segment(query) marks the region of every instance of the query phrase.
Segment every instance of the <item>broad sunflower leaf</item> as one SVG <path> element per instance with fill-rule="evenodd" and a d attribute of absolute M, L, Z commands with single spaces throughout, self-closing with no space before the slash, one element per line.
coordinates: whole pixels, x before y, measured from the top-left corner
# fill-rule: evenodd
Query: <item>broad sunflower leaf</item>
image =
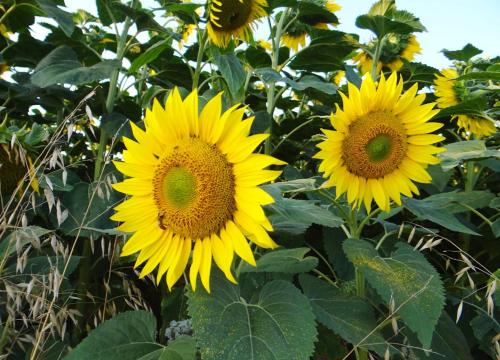
<path fill-rule="evenodd" d="M 456 231 L 473 235 L 479 235 L 479 234 L 463 224 L 455 217 L 451 211 L 424 200 L 420 200 L 409 198 L 403 198 L 403 203 L 406 208 L 419 218 L 431 221 L 453 231 Z"/>
<path fill-rule="evenodd" d="M 109 78 L 112 71 L 120 66 L 120 62 L 116 60 L 105 60 L 89 67 L 83 66 L 78 60 L 75 52 L 66 45 L 62 45 L 51 52 L 38 64 L 34 72 L 31 76 L 31 81 L 33 84 L 43 88 L 58 84 L 62 84 L 81 85 Z"/>
<path fill-rule="evenodd" d="M 442 193 L 430 196 L 422 200 L 421 201 L 435 208 L 454 213 L 466 212 L 470 210 L 466 206 L 471 207 L 475 209 L 488 207 L 493 199 L 495 199 L 495 195 L 488 191 L 481 191 L 477 190 L 468 192 L 462 191 L 461 192 L 455 191 Z"/>
<path fill-rule="evenodd" d="M 424 26 L 420 23 L 419 19 L 410 13 L 405 11 L 395 11 L 390 13 L 390 16 L 374 15 L 361 15 L 356 18 L 356 26 L 362 29 L 367 29 L 372 31 L 380 39 L 386 35 L 391 33 L 398 34 L 409 34 L 415 32 L 421 32 L 426 30 Z"/>
<path fill-rule="evenodd" d="M 174 349 L 165 348 L 163 345 L 156 343 L 155 337 L 156 329 L 156 318 L 149 312 L 140 310 L 138 311 L 129 311 L 119 314 L 100 325 L 95 329 L 72 351 L 65 358 L 65 360 L 133 360 L 139 359 L 146 360 L 158 359 L 181 360 L 195 359 L 195 357 L 184 357 L 179 352 Z M 162 357 L 164 353 L 170 351 L 173 355 L 169 357 Z M 193 341 L 190 346 L 194 347 Z"/>
<path fill-rule="evenodd" d="M 391 257 L 385 258 L 381 257 L 371 244 L 363 240 L 355 239 L 347 239 L 342 246 L 349 260 L 362 270 L 368 283 L 372 286 L 388 305 L 393 298 L 397 312 L 410 329 L 416 333 L 419 340 L 425 348 L 429 348 L 431 344 L 434 330 L 440 317 L 445 302 L 443 285 L 437 272 L 421 253 L 404 243 L 396 243 L 396 249 Z"/>
<path fill-rule="evenodd" d="M 53 1 L 49 0 L 36 0 L 36 2 L 48 16 L 56 21 L 65 34 L 69 37 L 72 35 L 74 28 L 73 18 L 72 14 L 64 11 L 57 6 Z"/>
<path fill-rule="evenodd" d="M 445 145 L 446 151 L 438 155 L 441 161 L 440 164 L 443 170 L 446 171 L 451 169 L 457 166 L 465 160 L 471 159 L 500 158 L 500 150 L 487 148 L 484 141 L 480 140 L 470 140 L 468 141 L 463 141 L 452 143 Z"/>
<path fill-rule="evenodd" d="M 214 46 L 213 50 L 214 62 L 218 67 L 222 75 L 225 80 L 231 94 L 235 98 L 241 95 L 245 83 L 246 77 L 246 73 L 240 61 L 234 53 L 221 54 Z"/>
<path fill-rule="evenodd" d="M 311 250 L 308 248 L 296 248 L 292 249 L 282 249 L 269 252 L 260 257 L 256 262 L 257 266 L 256 267 L 246 266 L 242 268 L 241 272 L 272 272 L 295 273 L 301 273 L 310 271 L 318 266 L 318 259 L 315 257 L 305 255 Z"/>
<path fill-rule="evenodd" d="M 339 335 L 348 342 L 359 347 L 375 351 L 382 356 L 386 350 L 390 346 L 381 335 L 378 331 L 373 332 L 377 325 L 372 307 L 364 300 L 356 296 L 347 295 L 343 293 L 338 289 L 317 278 L 303 273 L 299 278 L 300 284 L 305 294 L 309 299 L 313 308 L 317 321 L 330 329 Z"/>
<path fill-rule="evenodd" d="M 492 343 L 492 339 L 500 332 L 500 325 L 498 321 L 494 318 L 489 316 L 484 310 L 478 311 L 477 312 L 476 316 L 470 321 L 470 325 L 473 331 L 474 336 L 478 340 L 480 348 L 487 353 L 489 353 L 494 359 L 495 355 L 495 350 Z"/>
<path fill-rule="evenodd" d="M 457 78 L 457 80 L 500 80 L 500 71 L 477 71 L 475 72 L 471 72 L 463 75 Z"/>
<path fill-rule="evenodd" d="M 434 333 L 431 347 L 432 352 L 425 355 L 422 351 L 419 355 L 430 360 L 440 360 L 444 359 L 457 360 L 471 360 L 473 359 L 471 355 L 467 340 L 460 329 L 445 311 L 443 311 Z"/>
<path fill-rule="evenodd" d="M 301 1 L 298 6 L 298 20 L 306 24 L 313 26 L 319 24 L 317 23 L 337 24 L 339 23 L 338 19 L 336 15 L 325 8 L 316 4 L 312 2 L 306 1 Z"/>
<path fill-rule="evenodd" d="M 309 46 L 303 49 L 297 53 L 289 65 L 291 69 L 298 70 L 303 70 L 325 72 L 336 70 L 344 70 L 344 59 L 355 49 L 357 41 L 352 35 L 337 31 L 330 31 L 328 35 L 321 36 L 312 40 Z"/>
<path fill-rule="evenodd" d="M 221 359 L 230 360 L 275 360 L 308 359 L 312 355 L 317 334 L 315 326 L 314 316 L 308 299 L 290 282 L 279 280 L 272 281 L 265 284 L 258 295 L 254 295 L 252 300 L 243 298 L 239 287 L 230 283 L 219 271 L 213 271 L 211 281 L 211 295 L 201 289 L 189 294 L 188 305 L 188 311 L 191 317 L 194 331 L 202 359 L 207 360 L 217 360 Z"/>
<path fill-rule="evenodd" d="M 171 39 L 164 39 L 154 44 L 150 47 L 143 53 L 136 58 L 132 63 L 128 71 L 129 74 L 132 74 L 138 71 L 141 66 L 148 64 L 153 61 L 159 56 L 167 49 L 171 47 Z"/>
<path fill-rule="evenodd" d="M 450 60 L 457 60 L 466 62 L 472 58 L 473 57 L 482 53 L 483 51 L 468 43 L 460 50 L 451 51 L 449 50 L 443 49 L 442 51 L 446 57 Z"/>
<path fill-rule="evenodd" d="M 484 111 L 488 108 L 487 99 L 481 96 L 473 98 L 463 101 L 458 104 L 441 110 L 433 119 L 439 119 L 448 117 L 456 115 L 468 115 L 478 117 L 484 117 Z"/>

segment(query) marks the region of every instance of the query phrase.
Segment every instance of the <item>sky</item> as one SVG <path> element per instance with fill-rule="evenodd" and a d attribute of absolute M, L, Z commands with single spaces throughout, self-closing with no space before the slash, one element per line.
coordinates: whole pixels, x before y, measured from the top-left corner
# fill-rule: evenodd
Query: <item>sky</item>
<path fill-rule="evenodd" d="M 410 11 L 419 18 L 428 31 L 423 33 L 418 33 L 417 38 L 423 49 L 422 54 L 417 56 L 414 60 L 439 68 L 444 68 L 451 64 L 441 52 L 445 48 L 449 50 L 458 50 L 469 42 L 485 52 L 481 55 L 492 57 L 500 55 L 500 27 L 499 23 L 500 7 L 500 0 L 396 0 L 398 9 Z M 374 0 L 336 0 L 343 7 L 337 14 L 341 23 L 338 29 L 347 32 L 358 33 L 361 37 L 361 41 L 368 41 L 372 35 L 369 31 L 360 29 L 355 26 L 356 17 L 367 12 Z M 78 0 L 65 0 L 66 6 L 72 10 L 82 8 L 91 13 L 96 14 L 96 6 L 93 0 L 84 1 Z M 157 7 L 158 3 L 151 0 L 142 0 L 143 6 L 147 7 L 151 6 Z"/>

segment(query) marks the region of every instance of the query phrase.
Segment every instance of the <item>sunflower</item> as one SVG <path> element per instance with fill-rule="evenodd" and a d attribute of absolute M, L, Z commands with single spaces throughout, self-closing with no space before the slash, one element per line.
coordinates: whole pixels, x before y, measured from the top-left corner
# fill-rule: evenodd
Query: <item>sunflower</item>
<path fill-rule="evenodd" d="M 281 38 L 282 45 L 283 45 L 296 52 L 302 47 L 304 47 L 306 42 L 306 38 L 307 34 L 305 30 L 304 31 L 294 32 L 288 32 L 284 34 Z"/>
<path fill-rule="evenodd" d="M 124 137 L 126 149 L 123 154 L 124 162 L 115 162 L 117 169 L 130 178 L 114 185 L 115 189 L 131 197 L 117 207 L 112 219 L 123 222 L 117 229 L 134 233 L 124 246 L 121 255 L 126 256 L 139 252 L 135 267 L 145 263 L 140 276 L 145 276 L 158 266 L 157 283 L 165 274 L 169 290 L 183 273 L 191 253 L 192 259 L 189 275 L 191 286 L 195 291 L 198 274 L 205 289 L 210 292 L 209 281 L 212 258 L 230 281 L 235 282 L 231 269 L 234 252 L 249 264 L 255 265 L 255 259 L 246 238 L 262 248 L 273 248 L 277 246 L 267 233 L 272 227 L 265 215 L 262 206 L 273 202 L 273 198 L 258 186 L 278 177 L 281 171 L 263 169 L 270 165 L 283 165 L 282 161 L 267 155 L 252 153 L 269 134 L 248 135 L 254 118 L 242 120 L 245 109 L 236 105 L 221 114 L 221 93 L 209 101 L 198 115 L 198 96 L 195 90 L 185 100 L 181 99 L 179 92 L 175 87 L 168 97 L 165 109 L 156 101 L 144 118 L 145 132 L 131 122 L 135 141 Z"/>
<path fill-rule="evenodd" d="M 436 78 L 434 82 L 435 88 L 435 93 L 438 98 L 437 103 L 438 107 L 443 108 L 451 107 L 460 103 L 460 94 L 463 94 L 466 90 L 462 81 L 455 80 L 459 75 L 455 69 L 448 68 L 441 71 L 441 75 L 436 75 Z M 494 123 L 488 119 L 475 116 L 463 115 L 456 115 L 451 118 L 456 119 L 458 127 L 466 132 L 470 133 L 479 138 L 490 136 L 496 132 L 496 128 Z"/>
<path fill-rule="evenodd" d="M 392 71 L 398 71 L 403 65 L 403 59 L 409 61 L 414 61 L 415 55 L 421 53 L 422 48 L 414 35 L 393 35 L 388 37 L 377 65 L 377 73 L 379 73 L 384 67 Z M 358 64 L 359 68 L 363 74 L 371 71 L 373 60 L 369 52 L 363 51 L 358 52 L 353 58 L 353 61 Z M 366 47 L 373 53 L 375 49 L 375 44 L 371 43 Z"/>
<path fill-rule="evenodd" d="M 443 124 L 435 122 L 427 122 L 439 111 L 434 109 L 435 103 L 421 105 L 425 99 L 425 94 L 417 95 L 418 85 L 413 85 L 406 93 L 402 94 L 403 82 L 395 72 L 386 80 L 382 73 L 379 83 L 375 84 L 369 73 L 365 76 L 360 89 L 348 82 L 348 97 L 341 93 L 343 104 L 342 111 L 337 104 L 336 113 L 332 114 L 330 120 L 335 130 L 322 130 L 327 138 L 317 146 L 321 149 L 314 157 L 322 160 L 319 169 L 328 179 L 324 186 L 336 186 L 337 197 L 346 192 L 348 202 L 354 206 L 360 206 L 363 201 L 366 208 L 370 213 L 372 199 L 383 211 L 390 211 L 390 200 L 401 206 L 401 194 L 409 197 L 419 193 L 414 181 L 422 183 L 431 183 L 431 178 L 426 170 L 427 164 L 436 164 L 440 161 L 434 155 L 444 150 L 432 145 L 444 139 L 441 135 L 428 134 L 440 128 Z"/>
<path fill-rule="evenodd" d="M 209 3 L 209 20 L 207 26 L 208 35 L 213 43 L 220 47 L 227 47 L 232 37 L 248 41 L 252 38 L 252 23 L 256 20 L 266 15 L 267 0 L 211 0 Z"/>
<path fill-rule="evenodd" d="M 346 72 L 343 70 L 337 70 L 333 76 L 332 76 L 331 80 L 335 85 L 339 86 L 342 81 L 345 77 L 346 76 Z"/>
<path fill-rule="evenodd" d="M 188 42 L 189 38 L 196 28 L 196 25 L 192 24 L 183 24 L 179 29 L 180 34 L 181 32 L 181 39 L 178 41 L 179 47 L 181 50 L 187 42 Z"/>

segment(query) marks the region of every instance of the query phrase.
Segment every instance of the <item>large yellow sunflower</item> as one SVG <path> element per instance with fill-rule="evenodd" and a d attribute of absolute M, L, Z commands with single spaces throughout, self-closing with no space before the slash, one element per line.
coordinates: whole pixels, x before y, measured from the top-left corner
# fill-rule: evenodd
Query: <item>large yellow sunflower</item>
<path fill-rule="evenodd" d="M 231 38 L 236 38 L 248 41 L 252 38 L 252 23 L 257 19 L 266 15 L 267 0 L 210 0 L 209 5 L 209 20 L 207 26 L 208 35 L 213 43 L 220 47 L 227 47 Z"/>
<path fill-rule="evenodd" d="M 441 75 L 436 75 L 436 78 L 434 82 L 435 88 L 435 93 L 438 98 L 436 100 L 438 107 L 443 108 L 451 107 L 460 103 L 458 92 L 464 92 L 465 90 L 463 83 L 459 81 L 455 80 L 459 75 L 455 69 L 448 68 L 441 71 Z M 479 138 L 491 136 L 497 131 L 494 123 L 488 119 L 484 118 L 466 115 L 456 115 L 451 119 L 456 119 L 458 127 L 464 130 L 464 131 L 472 134 Z"/>
<path fill-rule="evenodd" d="M 379 73 L 384 67 L 392 71 L 398 71 L 403 65 L 403 59 L 410 61 L 414 61 L 415 55 L 421 53 L 422 48 L 414 35 L 405 36 L 403 35 L 393 35 L 388 37 L 384 47 L 384 49 L 377 65 L 377 73 Z M 358 66 L 363 74 L 371 71 L 373 60 L 370 54 L 363 50 L 359 52 L 353 57 L 353 61 L 358 64 Z M 367 46 L 373 48 L 373 43 Z"/>
<path fill-rule="evenodd" d="M 268 234 L 273 229 L 264 213 L 262 206 L 273 202 L 273 197 L 257 186 L 279 177 L 280 171 L 264 170 L 266 166 L 285 164 L 279 160 L 267 155 L 252 153 L 268 134 L 249 135 L 253 117 L 241 121 L 246 109 L 236 105 L 222 113 L 221 106 L 221 93 L 208 102 L 198 115 L 198 96 L 195 90 L 183 101 L 177 89 L 173 89 L 167 100 L 165 110 L 157 101 L 145 117 L 145 132 L 131 122 L 135 141 L 124 137 L 126 149 L 123 154 L 124 162 L 115 162 L 117 169 L 130 178 L 114 185 L 115 189 L 130 196 L 128 200 L 117 206 L 112 219 L 123 222 L 117 229 L 134 233 L 123 247 L 122 257 L 139 252 L 135 266 L 145 263 L 140 276 L 145 276 L 158 266 L 157 283 L 166 274 L 167 285 L 170 289 L 183 273 L 191 253 L 192 259 L 189 276 L 191 285 L 195 290 L 198 273 L 204 287 L 210 292 L 209 281 L 212 258 L 229 280 L 235 282 L 231 269 L 234 252 L 251 265 L 255 265 L 255 260 L 246 238 L 262 248 L 273 248 L 277 246 Z"/>
<path fill-rule="evenodd" d="M 436 164 L 440 161 L 433 155 L 444 150 L 432 145 L 444 139 L 441 135 L 428 134 L 440 128 L 443 124 L 435 122 L 427 122 L 439 111 L 434 109 L 435 103 L 421 105 L 425 99 L 425 94 L 416 95 L 419 86 L 415 85 L 402 95 L 403 82 L 395 72 L 386 80 L 382 73 L 379 83 L 375 84 L 369 73 L 364 79 L 360 89 L 348 82 L 348 97 L 340 92 L 343 102 L 343 109 L 337 108 L 335 113 L 330 116 L 331 123 L 335 130 L 323 130 L 327 139 L 318 145 L 321 150 L 314 156 L 322 160 L 319 169 L 328 179 L 325 186 L 336 186 L 337 197 L 346 192 L 349 203 L 359 207 L 363 201 L 369 213 L 373 199 L 382 210 L 389 211 L 391 199 L 400 206 L 401 202 L 400 194 L 411 197 L 412 193 L 419 194 L 414 182 L 427 183 L 431 182 L 431 178 L 426 170 L 427 164 Z"/>

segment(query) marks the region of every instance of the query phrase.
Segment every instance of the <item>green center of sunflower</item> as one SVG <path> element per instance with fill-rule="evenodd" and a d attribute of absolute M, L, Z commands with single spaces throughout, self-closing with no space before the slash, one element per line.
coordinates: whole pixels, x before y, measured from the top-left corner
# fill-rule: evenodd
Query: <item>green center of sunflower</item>
<path fill-rule="evenodd" d="M 405 128 L 399 119 L 391 113 L 382 111 L 367 114 L 359 118 L 350 125 L 349 132 L 346 136 L 343 143 L 342 154 L 343 159 L 349 171 L 354 174 L 366 178 L 380 178 L 393 171 L 398 167 L 406 155 L 407 145 Z"/>
<path fill-rule="evenodd" d="M 156 170 L 153 180 L 155 202 L 158 208 L 158 220 L 161 228 L 171 230 L 176 234 L 185 238 L 202 239 L 214 233 L 218 233 L 231 217 L 236 209 L 234 176 L 232 166 L 225 157 L 216 147 L 196 138 L 190 138 L 179 141 L 172 149 L 163 156 Z"/>
<path fill-rule="evenodd" d="M 180 167 L 176 167 L 171 169 L 165 176 L 163 180 L 163 195 L 170 203 L 179 208 L 186 208 L 196 197 L 196 180 L 192 174 L 184 168 Z"/>
<path fill-rule="evenodd" d="M 212 0 L 210 10 L 212 12 L 211 17 L 211 22 L 218 31 L 234 31 L 246 25 L 251 21 L 252 7 L 252 0 Z"/>
<path fill-rule="evenodd" d="M 366 146 L 366 151 L 368 156 L 371 161 L 375 162 L 379 162 L 385 160 L 391 153 L 391 137 L 385 134 L 381 134 L 370 140 Z"/>

